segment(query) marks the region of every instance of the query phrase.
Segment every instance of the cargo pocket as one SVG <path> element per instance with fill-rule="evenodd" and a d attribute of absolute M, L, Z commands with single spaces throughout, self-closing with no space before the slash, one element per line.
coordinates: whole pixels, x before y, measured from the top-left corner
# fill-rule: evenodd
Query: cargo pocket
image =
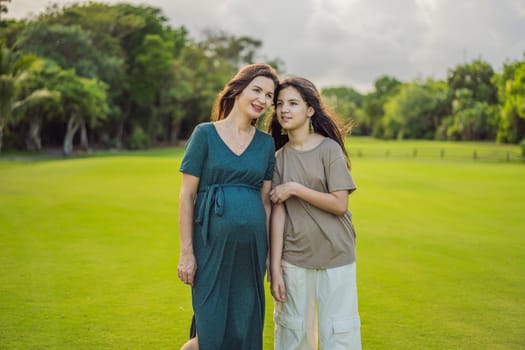
<path fill-rule="evenodd" d="M 336 334 L 346 333 L 358 330 L 360 327 L 360 319 L 358 317 L 354 318 L 341 320 L 334 320 L 332 326 L 333 333 Z"/>
<path fill-rule="evenodd" d="M 333 332 L 330 338 L 326 342 L 328 346 L 326 348 L 332 349 L 334 350 L 361 349 L 360 322 L 359 316 L 353 318 L 345 319 L 333 320 L 332 327 Z"/>

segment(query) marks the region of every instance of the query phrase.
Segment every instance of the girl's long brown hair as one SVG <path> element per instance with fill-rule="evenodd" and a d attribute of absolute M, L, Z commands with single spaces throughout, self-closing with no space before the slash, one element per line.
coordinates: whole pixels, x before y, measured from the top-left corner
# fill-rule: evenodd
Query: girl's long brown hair
<path fill-rule="evenodd" d="M 276 106 L 279 93 L 282 90 L 289 87 L 296 89 L 308 106 L 314 108 L 314 113 L 311 118 L 311 122 L 315 132 L 324 136 L 332 139 L 339 144 L 346 158 L 347 164 L 350 169 L 351 162 L 344 144 L 344 136 L 350 132 L 351 128 L 351 123 L 344 126 L 336 114 L 328 110 L 324 104 L 318 91 L 314 84 L 305 78 L 297 77 L 289 77 L 281 82 L 277 87 L 274 96 L 274 106 Z M 281 133 L 282 129 L 279 123 L 275 110 L 271 116 L 268 131 L 274 139 L 276 151 L 285 145 L 289 140 L 288 135 Z"/>

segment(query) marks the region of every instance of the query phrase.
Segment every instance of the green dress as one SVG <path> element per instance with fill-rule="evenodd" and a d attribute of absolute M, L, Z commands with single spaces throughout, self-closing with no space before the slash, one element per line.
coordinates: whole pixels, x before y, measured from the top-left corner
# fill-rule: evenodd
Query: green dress
<path fill-rule="evenodd" d="M 188 142 L 180 169 L 184 173 L 199 177 L 199 186 L 194 213 L 193 245 L 198 267 L 192 294 L 192 300 L 200 350 L 261 350 L 265 307 L 264 279 L 267 251 L 266 216 L 260 191 L 264 180 L 272 180 L 275 162 L 273 139 L 267 134 L 257 129 L 251 142 L 241 155 L 235 155 L 220 137 L 213 123 L 204 123 L 197 126 Z"/>

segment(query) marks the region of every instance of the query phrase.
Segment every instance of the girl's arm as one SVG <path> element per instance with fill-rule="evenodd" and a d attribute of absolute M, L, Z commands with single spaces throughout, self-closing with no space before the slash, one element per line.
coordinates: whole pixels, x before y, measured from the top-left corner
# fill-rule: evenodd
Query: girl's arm
<path fill-rule="evenodd" d="M 181 187 L 179 195 L 179 220 L 180 242 L 180 254 L 178 266 L 178 276 L 183 282 L 193 286 L 195 274 L 197 269 L 197 265 L 193 249 L 193 242 L 192 238 L 193 228 L 194 206 L 199 182 L 199 178 L 188 174 L 182 173 L 182 178 Z"/>
<path fill-rule="evenodd" d="M 303 185 L 296 182 L 288 182 L 277 186 L 270 192 L 272 203 L 283 203 L 290 197 L 295 196 L 303 200 L 320 209 L 339 216 L 345 214 L 348 209 L 348 190 L 335 191 L 328 193 L 316 191 L 306 187 Z"/>
<path fill-rule="evenodd" d="M 275 300 L 281 302 L 286 302 L 286 287 L 284 282 L 283 273 L 281 265 L 284 240 L 284 229 L 286 212 L 284 204 L 274 204 L 272 208 L 271 219 L 271 236 L 270 243 L 271 241 L 270 256 L 270 266 L 272 279 L 271 280 L 271 291 Z"/>

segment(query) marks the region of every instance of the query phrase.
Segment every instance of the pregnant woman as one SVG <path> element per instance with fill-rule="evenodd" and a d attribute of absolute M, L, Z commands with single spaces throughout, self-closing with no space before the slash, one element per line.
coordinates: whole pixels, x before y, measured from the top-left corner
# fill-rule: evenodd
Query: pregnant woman
<path fill-rule="evenodd" d="M 265 304 L 264 283 L 268 246 L 268 228 L 270 209 L 269 195 L 274 168 L 274 144 L 271 136 L 257 129 L 254 125 L 256 121 L 272 104 L 274 91 L 279 79 L 274 69 L 264 64 L 254 64 L 245 67 L 239 71 L 218 95 L 212 115 L 212 122 L 204 123 L 197 126 L 189 139 L 180 169 L 182 176 L 179 203 L 180 255 L 177 274 L 183 282 L 192 286 L 192 298 L 197 336 L 186 343 L 181 349 L 228 350 L 262 350 L 262 338 Z"/>

